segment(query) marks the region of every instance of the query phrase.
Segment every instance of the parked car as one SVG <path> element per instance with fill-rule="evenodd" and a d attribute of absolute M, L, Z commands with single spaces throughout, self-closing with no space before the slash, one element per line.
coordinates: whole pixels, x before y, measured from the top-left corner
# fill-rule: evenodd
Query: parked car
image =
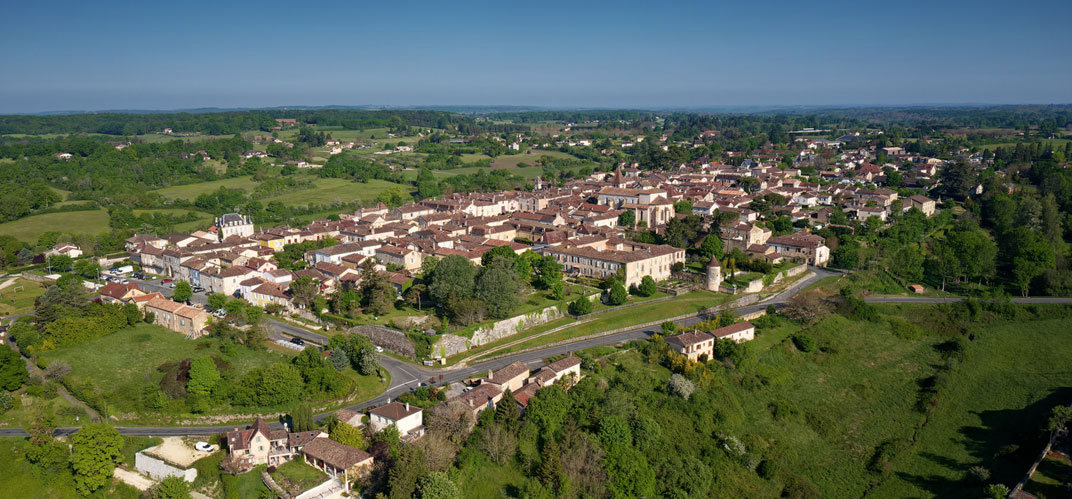
<path fill-rule="evenodd" d="M 169 285 L 170 288 L 174 288 L 175 286 L 175 282 L 170 282 Z"/>
<path fill-rule="evenodd" d="M 200 286 L 194 286 L 192 289 L 193 292 L 198 293 L 206 291 L 204 290 L 206 289 Z"/>
<path fill-rule="evenodd" d="M 211 452 L 215 450 L 215 446 L 204 441 L 200 441 L 195 443 L 195 449 L 199 451 L 206 452 Z"/>
<path fill-rule="evenodd" d="M 131 281 L 128 279 L 121 279 L 120 282 L 120 284 L 127 284 Z"/>
<path fill-rule="evenodd" d="M 376 346 L 376 351 L 382 353 L 384 351 L 383 347 L 379 346 Z"/>
<path fill-rule="evenodd" d="M 305 343 L 303 339 L 299 337 L 294 337 L 289 341 L 292 343 L 299 346 L 304 346 Z"/>
<path fill-rule="evenodd" d="M 165 279 L 164 278 L 161 282 L 165 284 L 172 283 L 173 281 L 173 279 L 169 278 Z"/>

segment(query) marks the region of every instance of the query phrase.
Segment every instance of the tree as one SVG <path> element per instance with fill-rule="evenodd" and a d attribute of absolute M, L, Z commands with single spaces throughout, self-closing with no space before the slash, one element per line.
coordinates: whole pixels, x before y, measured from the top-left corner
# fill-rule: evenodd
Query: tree
<path fill-rule="evenodd" d="M 631 227 L 635 225 L 636 219 L 636 215 L 634 210 L 628 209 L 620 214 L 618 218 L 618 225 L 624 227 Z"/>
<path fill-rule="evenodd" d="M 550 289 L 555 282 L 561 282 L 562 278 L 562 271 L 563 267 L 552 256 L 548 255 L 534 259 L 532 264 L 533 270 L 533 286 L 539 289 Z"/>
<path fill-rule="evenodd" d="M 196 395 L 206 395 L 210 394 L 215 386 L 220 382 L 221 378 L 214 361 L 209 357 L 198 357 L 191 362 L 186 387 L 188 393 Z"/>
<path fill-rule="evenodd" d="M 668 379 L 668 388 L 672 394 L 682 397 L 684 400 L 688 400 L 695 389 L 694 384 L 689 380 L 680 374 L 675 373 Z"/>
<path fill-rule="evenodd" d="M 569 304 L 568 311 L 571 315 L 579 316 L 591 313 L 593 306 L 590 299 L 586 296 L 581 296 Z"/>
<path fill-rule="evenodd" d="M 699 248 L 700 255 L 703 261 L 710 261 L 714 258 L 721 258 L 723 251 L 723 244 L 721 238 L 714 234 L 709 234 L 704 239 Z"/>
<path fill-rule="evenodd" d="M 472 297 L 477 270 L 470 260 L 460 255 L 449 255 L 439 262 L 432 273 L 429 294 L 440 306 L 446 306 L 453 302 L 468 299 Z"/>
<path fill-rule="evenodd" d="M 667 336 L 675 334 L 677 330 L 677 327 L 675 323 L 671 321 L 665 321 L 660 325 L 663 336 Z"/>
<path fill-rule="evenodd" d="M 672 203 L 676 214 L 685 214 L 687 215 L 692 213 L 693 207 L 692 203 L 686 200 L 683 200 Z"/>
<path fill-rule="evenodd" d="M 223 310 L 228 300 L 227 296 L 221 293 L 212 293 L 207 296 L 206 301 L 206 305 L 208 309 L 215 310 Z"/>
<path fill-rule="evenodd" d="M 639 286 L 637 287 L 638 295 L 644 297 L 649 297 L 655 294 L 657 290 L 656 283 L 650 275 L 648 275 L 643 277 L 641 282 Z"/>
<path fill-rule="evenodd" d="M 422 499 L 461 499 L 462 495 L 458 487 L 449 477 L 445 472 L 439 471 L 435 471 L 426 474 L 418 479 L 417 484 L 417 493 L 415 497 Z"/>
<path fill-rule="evenodd" d="M 351 365 L 349 357 L 345 349 L 337 348 L 332 350 L 331 354 L 329 356 L 328 360 L 336 370 L 342 370 Z"/>
<path fill-rule="evenodd" d="M 554 487 L 562 473 L 561 452 L 555 440 L 550 439 L 545 442 L 542 452 L 539 465 L 537 469 L 536 476 L 543 484 Z"/>
<path fill-rule="evenodd" d="M 92 423 L 84 426 L 70 438 L 72 447 L 71 462 L 74 473 L 76 487 L 80 493 L 87 495 L 108 484 L 115 468 L 116 461 L 120 455 L 123 444 L 123 439 L 119 432 L 112 427 L 101 423 Z"/>
<path fill-rule="evenodd" d="M 475 297 L 484 302 L 488 313 L 492 318 L 501 319 L 509 316 L 510 312 L 518 305 L 519 301 L 518 297 L 519 279 L 511 261 L 507 258 L 497 257 L 481 270 L 479 277 L 476 280 Z"/>
<path fill-rule="evenodd" d="M 292 426 L 291 431 L 297 432 L 301 432 L 313 430 L 315 426 L 313 411 L 311 406 L 307 404 L 299 404 L 291 411 L 290 420 Z"/>
<path fill-rule="evenodd" d="M 153 491 L 151 495 L 153 499 L 187 499 L 191 498 L 189 486 L 183 478 L 175 476 L 169 476 L 160 482 L 160 483 Z"/>
<path fill-rule="evenodd" d="M 193 295 L 193 291 L 191 285 L 185 281 L 178 281 L 175 285 L 172 299 L 177 302 L 185 302 L 191 299 Z"/>
<path fill-rule="evenodd" d="M 615 282 L 609 291 L 608 300 L 610 305 L 619 305 L 624 304 L 627 300 L 628 294 L 625 288 L 621 283 Z"/>
<path fill-rule="evenodd" d="M 561 281 L 555 281 L 550 287 L 550 291 L 549 295 L 551 299 L 557 300 L 561 300 L 565 295 L 565 284 Z"/>
<path fill-rule="evenodd" d="M 975 187 L 979 182 L 979 177 L 978 173 L 972 165 L 965 160 L 959 159 L 951 165 L 945 166 L 939 172 L 940 185 L 941 193 L 947 197 L 951 197 L 959 201 L 963 201 L 971 195 Z"/>
<path fill-rule="evenodd" d="M 308 306 L 319 294 L 319 282 L 313 279 L 309 276 L 301 276 L 290 283 L 289 288 L 293 301 L 298 304 L 304 306 Z"/>
<path fill-rule="evenodd" d="M 19 353 L 5 346 L 0 347 L 0 388 L 9 391 L 14 391 L 18 389 L 26 382 L 29 377 L 25 362 Z"/>
<path fill-rule="evenodd" d="M 422 297 L 427 291 L 427 286 L 422 283 L 418 283 L 409 287 L 404 293 L 404 299 L 407 304 L 414 306 L 420 311 L 422 307 L 421 303 L 422 301 Z"/>
<path fill-rule="evenodd" d="M 389 499 L 411 499 L 416 491 L 419 478 L 425 473 L 425 466 L 423 452 L 417 445 L 408 445 L 401 448 L 388 474 Z"/>
<path fill-rule="evenodd" d="M 368 448 L 368 444 L 361 428 L 350 425 L 344 422 L 340 422 L 335 425 L 330 434 L 330 439 L 342 444 L 364 450 Z"/>
<path fill-rule="evenodd" d="M 496 404 L 495 413 L 495 421 L 510 429 L 520 418 L 520 412 L 517 406 L 517 403 L 510 389 L 506 389 L 500 402 Z"/>

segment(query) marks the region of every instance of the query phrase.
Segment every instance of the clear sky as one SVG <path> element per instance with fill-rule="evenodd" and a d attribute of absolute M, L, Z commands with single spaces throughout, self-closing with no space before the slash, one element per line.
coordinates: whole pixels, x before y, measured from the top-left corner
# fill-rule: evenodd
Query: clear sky
<path fill-rule="evenodd" d="M 888 2 L 852 1 L 649 1 L 423 2 L 213 1 L 76 1 L 5 2 L 0 33 L 0 112 L 308 105 L 525 105 L 559 107 L 692 107 L 752 105 L 871 105 L 957 103 L 1072 103 L 1072 0 L 944 0 Z"/>

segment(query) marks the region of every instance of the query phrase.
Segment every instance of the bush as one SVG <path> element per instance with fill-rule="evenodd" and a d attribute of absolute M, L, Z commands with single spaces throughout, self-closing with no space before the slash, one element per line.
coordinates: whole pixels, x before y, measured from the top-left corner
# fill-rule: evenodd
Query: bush
<path fill-rule="evenodd" d="M 628 295 L 626 290 L 622 284 L 615 282 L 611 288 L 608 296 L 609 304 L 617 306 L 623 304 L 627 301 Z"/>
<path fill-rule="evenodd" d="M 797 332 L 792 337 L 792 341 L 796 348 L 801 351 L 806 353 L 814 351 L 817 345 L 815 339 L 807 333 L 801 332 Z"/>
<path fill-rule="evenodd" d="M 571 315 L 579 316 L 591 313 L 592 309 L 592 304 L 590 299 L 584 295 L 569 304 L 568 311 Z"/>
<path fill-rule="evenodd" d="M 657 290 L 656 284 L 651 276 L 644 276 L 640 284 L 637 288 L 637 295 L 644 297 L 649 297 L 655 294 Z"/>
<path fill-rule="evenodd" d="M 967 478 L 974 483 L 980 484 L 984 484 L 989 481 L 991 475 L 988 469 L 982 466 L 972 466 L 967 473 Z"/>

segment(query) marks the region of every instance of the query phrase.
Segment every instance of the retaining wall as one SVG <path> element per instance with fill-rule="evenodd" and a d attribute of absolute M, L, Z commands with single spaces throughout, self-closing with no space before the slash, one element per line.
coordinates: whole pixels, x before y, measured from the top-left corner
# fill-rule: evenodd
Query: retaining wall
<path fill-rule="evenodd" d="M 181 478 L 187 482 L 193 482 L 197 476 L 197 469 L 193 468 L 183 470 L 183 469 L 173 466 L 161 459 L 147 455 L 142 452 L 138 452 L 135 456 L 135 469 L 140 472 L 148 475 L 157 480 L 162 480 L 165 478 L 173 476 Z"/>

